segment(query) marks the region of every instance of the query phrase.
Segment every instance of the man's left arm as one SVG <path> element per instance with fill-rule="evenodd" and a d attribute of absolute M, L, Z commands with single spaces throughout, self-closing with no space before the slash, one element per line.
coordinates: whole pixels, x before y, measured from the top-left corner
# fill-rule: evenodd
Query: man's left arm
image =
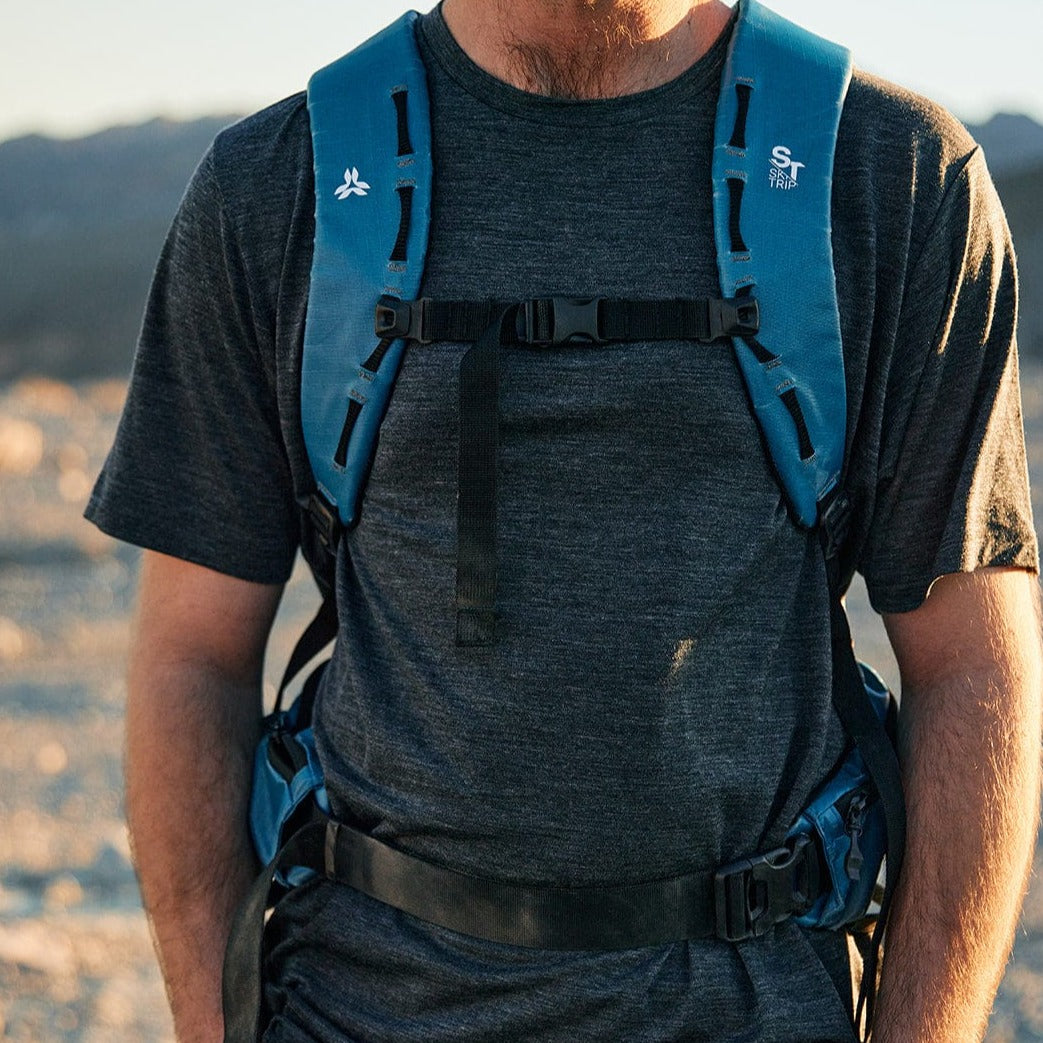
<path fill-rule="evenodd" d="M 1038 588 L 1033 573 L 1011 569 L 982 569 L 972 573 L 940 577 L 919 609 L 883 617 L 902 673 L 899 748 L 908 813 L 908 837 L 904 867 L 887 933 L 874 1043 L 970 1043 L 983 1037 L 995 993 L 1010 951 L 1036 837 L 1040 784 L 1041 689 L 1043 685 Z"/>

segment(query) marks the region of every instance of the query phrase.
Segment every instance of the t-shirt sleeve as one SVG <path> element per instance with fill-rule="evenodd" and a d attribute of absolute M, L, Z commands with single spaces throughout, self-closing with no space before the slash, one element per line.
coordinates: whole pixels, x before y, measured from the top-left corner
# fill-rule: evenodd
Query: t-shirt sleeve
<path fill-rule="evenodd" d="M 299 537 L 290 471 L 279 422 L 273 352 L 261 350 L 272 338 L 257 328 L 255 317 L 260 311 L 232 224 L 224 213 L 211 150 L 196 170 L 166 241 L 154 277 L 132 373 L 127 401 L 114 442 L 86 510 L 86 516 L 104 531 L 124 541 L 190 561 L 252 582 L 284 582 L 290 573 Z"/>
<path fill-rule="evenodd" d="M 880 612 L 907 612 L 921 605 L 933 581 L 943 575 L 999 565 L 1038 571 L 1038 554 L 1029 494 L 1016 345 L 1017 284 L 1015 260 L 1007 224 L 980 150 L 970 154 L 947 190 L 907 282 L 887 386 L 887 404 L 883 420 L 875 508 L 860 565 L 874 609 Z"/>

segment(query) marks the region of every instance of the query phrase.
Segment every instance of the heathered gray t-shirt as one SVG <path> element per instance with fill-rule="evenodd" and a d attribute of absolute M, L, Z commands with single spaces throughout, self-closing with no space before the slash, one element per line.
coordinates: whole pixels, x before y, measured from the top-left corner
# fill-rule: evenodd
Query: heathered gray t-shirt
<path fill-rule="evenodd" d="M 457 649 L 454 638 L 459 344 L 408 351 L 382 433 L 359 526 L 342 543 L 337 578 L 342 630 L 318 705 L 318 741 L 336 814 L 417 855 L 465 871 L 526 882 L 632 882 L 709 867 L 776 845 L 844 744 L 831 708 L 826 580 L 816 540 L 793 525 L 775 482 L 730 347 L 661 343 L 504 352 L 501 399 L 499 639 L 494 648 Z M 1036 568 L 1014 350 L 1014 266 L 1008 234 L 980 153 L 958 123 L 925 101 L 859 73 L 844 108 L 834 186 L 834 244 L 848 388 L 848 488 L 857 508 L 845 560 L 863 572 L 877 610 L 913 610 L 937 575 L 994 564 Z M 308 115 L 298 95 L 223 132 L 195 175 L 159 264 L 122 427 L 87 514 L 121 538 L 252 581 L 287 579 L 297 544 L 294 496 L 310 486 L 297 400 L 314 212 Z M 339 886 L 319 883 L 285 898 L 270 925 L 271 1040 L 851 1040 L 844 938 L 785 926 L 737 947 L 711 940 L 619 953 L 549 953 L 494 945 L 429 926 Z M 709 186 L 714 114 L 726 40 L 675 81 L 633 97 L 583 102 L 544 99 L 507 87 L 469 62 L 436 11 L 422 19 L 420 39 L 430 81 L 436 158 L 431 243 L 422 294 L 442 298 L 519 298 L 554 294 L 659 297 L 719 295 Z"/>

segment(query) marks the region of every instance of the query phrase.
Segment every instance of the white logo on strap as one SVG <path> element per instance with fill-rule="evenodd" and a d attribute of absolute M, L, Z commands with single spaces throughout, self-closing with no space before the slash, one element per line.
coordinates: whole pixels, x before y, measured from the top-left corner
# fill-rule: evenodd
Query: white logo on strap
<path fill-rule="evenodd" d="M 774 147 L 771 160 L 772 165 L 769 171 L 769 181 L 772 187 L 784 190 L 796 189 L 798 183 L 798 174 L 800 169 L 805 167 L 804 163 L 793 160 L 791 151 L 787 146 L 779 145 Z"/>
<path fill-rule="evenodd" d="M 356 167 L 350 167 L 345 172 L 345 183 L 339 186 L 336 190 L 335 194 L 339 200 L 343 200 L 352 195 L 365 196 L 370 188 L 369 184 L 359 180 L 359 174 Z"/>

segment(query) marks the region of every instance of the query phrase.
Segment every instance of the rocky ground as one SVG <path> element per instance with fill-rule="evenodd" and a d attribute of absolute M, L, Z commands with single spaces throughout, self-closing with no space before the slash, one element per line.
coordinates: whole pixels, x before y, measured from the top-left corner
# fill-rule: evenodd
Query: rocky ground
<path fill-rule="evenodd" d="M 71 386 L 44 380 L 0 386 L 0 1039 L 29 1043 L 139 1043 L 172 1041 L 172 1033 L 129 858 L 119 799 L 123 686 L 121 675 L 137 556 L 95 532 L 79 515 L 113 432 L 124 390 L 117 381 Z M 1005 977 L 991 1025 L 989 1043 L 1043 1039 L 1043 882 L 1037 874 L 1026 906 L 1015 954 Z M 284 601 L 271 650 L 270 686 L 313 602 L 308 580 L 300 569 Z M 894 681 L 894 670 L 880 626 L 857 589 L 850 600 L 860 652 Z M 1025 403 L 1036 489 L 1043 492 L 1043 367 L 1031 367 L 1025 375 Z"/>

